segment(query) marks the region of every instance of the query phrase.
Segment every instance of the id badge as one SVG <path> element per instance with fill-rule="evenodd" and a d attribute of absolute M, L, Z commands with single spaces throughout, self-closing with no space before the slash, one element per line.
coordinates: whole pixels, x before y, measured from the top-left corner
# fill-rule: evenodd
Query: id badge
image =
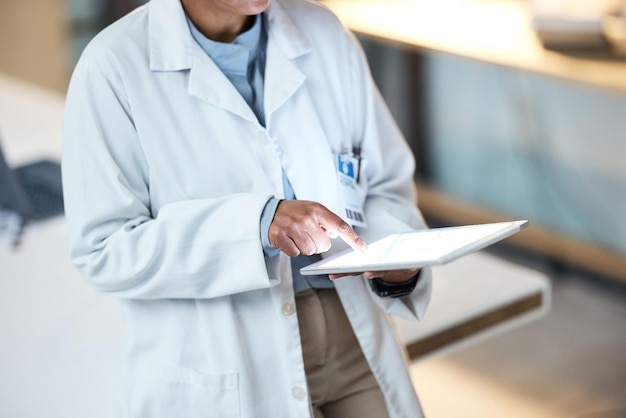
<path fill-rule="evenodd" d="M 348 154 L 337 154 L 337 163 L 338 179 L 343 208 L 349 223 L 354 226 L 367 227 L 367 224 L 363 208 L 362 199 L 359 193 L 357 181 L 359 175 L 361 161 L 358 159 Z"/>

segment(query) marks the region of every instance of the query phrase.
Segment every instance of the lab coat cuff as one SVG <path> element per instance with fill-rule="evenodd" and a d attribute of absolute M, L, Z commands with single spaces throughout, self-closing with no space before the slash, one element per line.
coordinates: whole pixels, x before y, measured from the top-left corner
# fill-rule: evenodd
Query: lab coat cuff
<path fill-rule="evenodd" d="M 430 300 L 432 288 L 432 272 L 430 268 L 423 268 L 420 272 L 418 281 L 412 293 L 409 295 L 397 298 L 393 298 L 381 297 L 372 292 L 375 301 L 383 310 L 392 315 L 401 317 L 410 320 L 421 320 L 423 317 Z"/>

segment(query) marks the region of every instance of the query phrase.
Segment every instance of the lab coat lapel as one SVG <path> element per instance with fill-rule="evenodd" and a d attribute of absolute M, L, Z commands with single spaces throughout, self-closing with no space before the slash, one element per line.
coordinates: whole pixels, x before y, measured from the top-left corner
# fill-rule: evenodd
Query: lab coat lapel
<path fill-rule="evenodd" d="M 173 0 L 153 0 L 148 4 L 149 10 L 148 20 L 149 42 L 149 50 L 150 70 L 155 71 L 176 71 L 189 69 L 191 65 L 191 47 L 194 42 L 190 34 L 184 11 L 179 1 Z"/>
<path fill-rule="evenodd" d="M 252 122 L 257 122 L 256 116 L 252 110 L 234 86 L 214 62 L 202 49 L 195 41 L 192 47 L 192 63 L 189 76 L 188 93 L 207 103 L 228 111 Z"/>
<path fill-rule="evenodd" d="M 267 14 L 269 31 L 266 58 L 264 103 L 267 123 L 270 123 L 272 113 L 278 109 L 303 83 L 306 77 L 293 61 L 297 58 L 310 52 L 311 48 L 307 40 L 281 7 L 279 2 L 275 1 L 271 3 Z"/>
<path fill-rule="evenodd" d="M 149 22 L 150 54 L 150 67 L 152 71 L 175 71 L 190 70 L 188 86 L 188 93 L 207 103 L 224 109 L 251 121 L 257 121 L 256 116 L 232 84 L 212 60 L 195 41 L 191 35 L 183 8 L 178 0 L 152 0 L 149 5 L 150 9 Z"/>
<path fill-rule="evenodd" d="M 312 48 L 308 40 L 281 7 L 279 1 L 273 1 L 268 12 L 269 31 L 265 77 L 265 106 L 267 125 L 278 144 L 281 155 L 281 163 L 298 199 L 318 201 L 340 216 L 344 213 L 339 198 L 333 151 L 316 110 L 309 96 L 310 92 L 301 92 L 305 87 L 306 76 L 297 65 L 298 58 L 311 52 Z M 279 118 L 279 111 L 282 105 L 290 106 L 289 117 L 281 118 L 275 129 L 271 117 Z"/>

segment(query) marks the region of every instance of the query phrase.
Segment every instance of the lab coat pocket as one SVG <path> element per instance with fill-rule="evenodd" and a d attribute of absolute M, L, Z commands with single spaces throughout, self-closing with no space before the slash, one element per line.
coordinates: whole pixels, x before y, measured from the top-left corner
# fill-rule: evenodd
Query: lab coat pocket
<path fill-rule="evenodd" d="M 189 369 L 166 365 L 151 361 L 143 361 L 137 371 L 132 399 L 132 418 L 175 418 L 179 417 L 192 418 L 206 417 L 235 418 L 239 417 L 239 406 L 238 373 L 219 374 L 213 375 L 205 374 Z"/>

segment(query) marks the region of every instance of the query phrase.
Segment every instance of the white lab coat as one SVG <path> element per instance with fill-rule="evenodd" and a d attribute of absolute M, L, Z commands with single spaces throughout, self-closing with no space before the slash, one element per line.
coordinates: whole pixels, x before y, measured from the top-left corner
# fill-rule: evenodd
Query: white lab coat
<path fill-rule="evenodd" d="M 265 79 L 266 129 L 217 67 L 192 39 L 179 0 L 153 0 L 100 33 L 85 50 L 73 74 L 67 98 L 63 137 L 63 175 L 72 260 L 96 289 L 121 299 L 127 330 L 124 353 L 116 383 L 120 417 L 311 417 L 289 262 L 284 254 L 266 260 L 261 249 L 259 218 L 269 196 L 282 197 L 282 165 L 299 199 L 318 201 L 341 215 L 334 154 L 362 140 L 366 164 L 362 182 L 369 228 L 358 231 L 368 242 L 389 232 L 425 227 L 414 203 L 411 154 L 374 87 L 360 48 L 327 8 L 302 0 L 274 0 L 268 11 L 269 33 Z M 391 417 L 419 418 L 421 410 L 405 366 L 405 359 L 385 312 L 420 319 L 429 301 L 431 274 L 425 270 L 412 296 L 399 299 L 378 298 L 361 276 L 338 279 L 335 286 L 367 359 L 383 391 Z"/>

